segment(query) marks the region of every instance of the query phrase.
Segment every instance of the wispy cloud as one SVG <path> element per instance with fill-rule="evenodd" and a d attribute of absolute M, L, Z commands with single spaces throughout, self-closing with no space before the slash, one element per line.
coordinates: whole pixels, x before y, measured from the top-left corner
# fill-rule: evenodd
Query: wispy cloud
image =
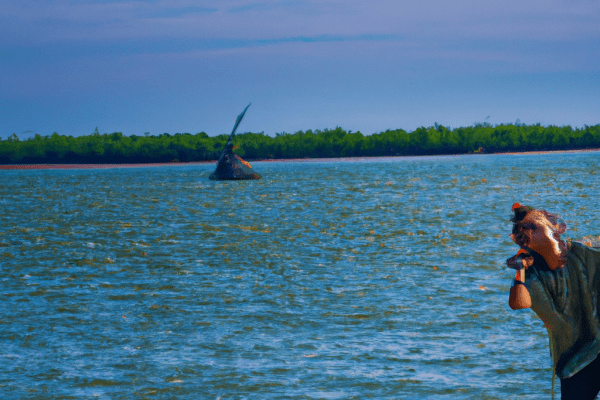
<path fill-rule="evenodd" d="M 38 44 L 34 44 L 27 46 L 6 46 L 3 58 L 14 56 L 22 59 L 29 53 L 28 61 L 32 61 L 36 59 L 81 58 L 97 56 L 149 54 L 178 54 L 202 51 L 241 49 L 301 43 L 339 43 L 362 42 L 398 42 L 403 40 L 402 35 L 392 34 L 359 34 L 355 35 L 324 35 L 250 39 L 242 38 L 200 38 L 191 40 L 186 38 L 134 39 L 111 42 L 93 42 Z"/>
<path fill-rule="evenodd" d="M 325 34 L 327 35 L 305 36 L 285 37 L 281 38 L 259 39 L 246 42 L 246 45 L 252 46 L 259 45 L 266 45 L 290 43 L 313 43 L 336 42 L 344 42 L 367 41 L 371 42 L 392 41 L 402 40 L 404 36 L 396 34 L 368 34 L 346 35 L 337 35 Z"/>
<path fill-rule="evenodd" d="M 273 1 L 269 2 L 265 2 L 251 3 L 239 5 L 224 10 L 229 13 L 261 12 L 303 7 L 304 8 L 310 8 L 310 3 L 303 1 L 278 1 L 276 2 Z"/>
<path fill-rule="evenodd" d="M 149 18 L 178 18 L 191 15 L 200 14 L 209 14 L 217 12 L 218 10 L 217 8 L 213 8 L 192 6 L 187 6 L 185 7 L 167 7 L 161 8 L 157 10 L 152 10 L 148 12 L 145 16 Z"/>

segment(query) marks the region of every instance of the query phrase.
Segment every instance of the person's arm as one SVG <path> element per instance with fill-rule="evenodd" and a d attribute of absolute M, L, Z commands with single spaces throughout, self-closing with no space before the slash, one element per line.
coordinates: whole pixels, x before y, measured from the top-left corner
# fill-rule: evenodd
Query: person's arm
<path fill-rule="evenodd" d="M 533 264 L 533 259 L 525 250 L 519 250 L 518 254 L 506 260 L 509 267 L 517 269 L 515 279 L 513 285 L 510 290 L 509 301 L 509 307 L 514 310 L 527 308 L 531 308 L 532 303 L 531 298 L 525 284 L 525 270 Z"/>

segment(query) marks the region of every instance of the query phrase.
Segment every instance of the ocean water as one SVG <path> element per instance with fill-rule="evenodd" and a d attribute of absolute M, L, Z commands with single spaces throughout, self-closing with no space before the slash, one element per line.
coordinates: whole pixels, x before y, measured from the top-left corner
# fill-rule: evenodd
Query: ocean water
<path fill-rule="evenodd" d="M 560 214 L 570 226 L 565 237 L 599 235 L 600 197 L 595 185 L 600 173 L 599 152 L 573 154 L 485 155 L 300 162 L 255 162 L 252 166 L 265 177 L 259 181 L 217 182 L 207 179 L 214 165 L 172 166 L 127 169 L 37 170 L 0 171 L 0 393 L 2 399 L 366 399 L 550 399 L 551 367 L 546 330 L 531 310 L 511 311 L 506 303 L 513 272 L 505 267 L 505 260 L 518 250 L 508 237 L 511 203 L 520 202 Z"/>

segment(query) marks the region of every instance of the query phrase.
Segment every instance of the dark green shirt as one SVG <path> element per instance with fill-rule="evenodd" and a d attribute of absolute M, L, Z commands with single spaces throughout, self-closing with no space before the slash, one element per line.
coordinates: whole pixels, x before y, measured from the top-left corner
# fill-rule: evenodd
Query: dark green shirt
<path fill-rule="evenodd" d="M 550 340 L 550 350 L 557 376 L 561 378 L 570 377 L 592 362 L 600 352 L 600 330 L 598 294 L 600 283 L 600 250 L 587 247 L 577 242 L 573 242 L 568 245 L 566 266 L 560 270 L 551 271 L 541 256 L 534 255 L 535 261 L 533 266 L 527 269 L 525 283 L 530 293 L 533 311 L 540 317 L 547 327 Z"/>

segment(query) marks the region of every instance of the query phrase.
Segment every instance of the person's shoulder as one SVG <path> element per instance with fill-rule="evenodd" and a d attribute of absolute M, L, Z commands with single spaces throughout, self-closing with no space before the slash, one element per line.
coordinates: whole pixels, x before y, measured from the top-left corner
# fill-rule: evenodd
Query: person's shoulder
<path fill-rule="evenodd" d="M 579 241 L 569 241 L 568 248 L 568 252 L 576 256 L 583 261 L 590 257 L 600 260 L 600 248 L 595 247 L 591 247 Z"/>
<path fill-rule="evenodd" d="M 589 248 L 595 250 L 600 250 L 600 236 L 590 235 L 577 239 L 570 239 L 567 241 L 574 243 L 578 243 L 580 246 Z"/>
<path fill-rule="evenodd" d="M 600 248 L 598 247 L 594 247 L 590 246 L 590 243 L 586 243 L 586 241 L 581 241 L 569 240 L 568 245 L 568 249 L 572 252 L 588 252 L 586 251 L 596 252 L 600 253 Z"/>

